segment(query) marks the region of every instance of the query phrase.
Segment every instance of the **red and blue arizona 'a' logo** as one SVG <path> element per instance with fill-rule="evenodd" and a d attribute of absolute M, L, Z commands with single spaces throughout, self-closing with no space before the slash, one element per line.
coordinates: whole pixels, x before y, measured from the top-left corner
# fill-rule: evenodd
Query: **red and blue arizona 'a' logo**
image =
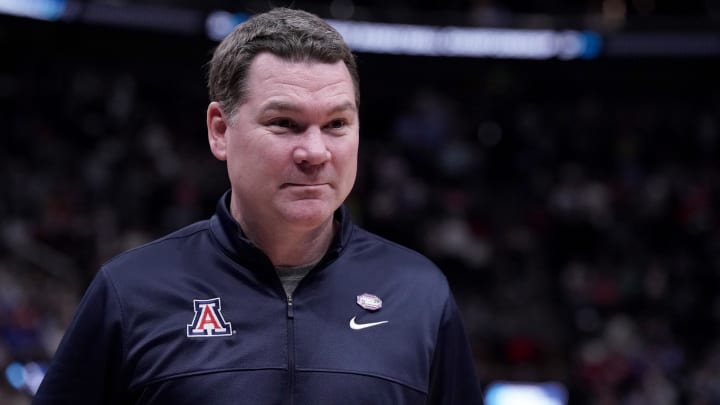
<path fill-rule="evenodd" d="M 220 298 L 214 298 L 205 300 L 193 300 L 195 314 L 193 319 L 192 324 L 187 325 L 187 337 L 193 337 L 230 336 L 233 334 L 231 323 L 225 321 L 222 315 Z"/>

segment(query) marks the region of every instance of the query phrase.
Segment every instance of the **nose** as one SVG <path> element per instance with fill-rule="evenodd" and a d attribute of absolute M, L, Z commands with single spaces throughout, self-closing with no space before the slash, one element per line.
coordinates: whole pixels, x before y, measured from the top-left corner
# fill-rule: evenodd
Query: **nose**
<path fill-rule="evenodd" d="M 299 135 L 300 140 L 293 152 L 293 159 L 297 165 L 314 166 L 322 164 L 331 159 L 331 153 L 327 148 L 322 132 L 319 128 L 311 126 L 303 134 Z"/>

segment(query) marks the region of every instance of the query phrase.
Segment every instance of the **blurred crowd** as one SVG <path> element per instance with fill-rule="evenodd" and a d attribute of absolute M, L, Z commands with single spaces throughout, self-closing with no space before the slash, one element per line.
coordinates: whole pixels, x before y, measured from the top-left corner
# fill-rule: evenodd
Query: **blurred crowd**
<path fill-rule="evenodd" d="M 604 63 L 596 69 L 585 66 L 551 66 L 530 74 L 533 64 L 486 69 L 480 88 L 453 89 L 448 86 L 412 94 L 388 132 L 395 149 L 381 138 L 373 146 L 372 174 L 364 195 L 366 225 L 430 255 L 447 272 L 461 299 L 483 380 L 561 381 L 569 388 L 571 404 L 720 404 L 720 233 L 716 214 L 720 200 L 719 142 L 720 92 L 695 64 L 679 69 L 663 66 L 661 61 Z M 657 72 L 651 78 L 638 75 L 645 70 Z"/>
<path fill-rule="evenodd" d="M 572 62 L 431 61 L 427 59 L 360 55 L 362 83 L 360 176 L 348 203 L 356 222 L 368 229 L 427 254 L 446 272 L 463 311 L 483 385 L 496 381 L 558 381 L 568 389 L 570 404 L 684 404 L 703 405 L 720 404 L 720 236 L 717 213 L 720 202 L 720 88 L 705 60 L 663 67 L 662 61 Z M 209 155 L 204 128 L 205 96 L 201 64 L 131 60 L 119 64 L 118 60 L 39 58 L 0 67 L 0 229 L 0 367 L 7 376 L 0 381 L 0 403 L 27 404 L 33 384 L 14 389 L 8 365 L 48 362 L 88 282 L 102 263 L 119 252 L 211 215 L 218 197 L 228 186 L 223 166 Z"/>

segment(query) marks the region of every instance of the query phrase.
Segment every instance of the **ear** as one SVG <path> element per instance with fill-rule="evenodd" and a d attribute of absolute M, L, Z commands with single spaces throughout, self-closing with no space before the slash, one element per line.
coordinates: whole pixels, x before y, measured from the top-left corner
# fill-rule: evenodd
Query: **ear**
<path fill-rule="evenodd" d="M 219 160 L 223 161 L 227 160 L 227 137 L 228 123 L 219 102 L 213 101 L 208 105 L 207 112 L 207 118 L 208 140 L 212 154 Z"/>

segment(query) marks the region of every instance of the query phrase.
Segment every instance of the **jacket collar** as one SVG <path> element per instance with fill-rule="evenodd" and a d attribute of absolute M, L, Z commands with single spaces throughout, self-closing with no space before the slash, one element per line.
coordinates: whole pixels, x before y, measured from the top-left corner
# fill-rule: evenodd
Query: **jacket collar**
<path fill-rule="evenodd" d="M 231 191 L 227 190 L 218 202 L 215 214 L 210 219 L 210 229 L 213 236 L 224 252 L 235 261 L 247 267 L 272 267 L 270 260 L 254 243 L 245 237 L 238 223 L 232 216 L 229 210 Z M 334 220 L 339 223 L 338 231 L 334 237 L 328 250 L 318 266 L 319 267 L 328 262 L 333 260 L 339 256 L 349 241 L 354 226 L 350 218 L 347 208 L 343 204 L 334 214 Z"/>

